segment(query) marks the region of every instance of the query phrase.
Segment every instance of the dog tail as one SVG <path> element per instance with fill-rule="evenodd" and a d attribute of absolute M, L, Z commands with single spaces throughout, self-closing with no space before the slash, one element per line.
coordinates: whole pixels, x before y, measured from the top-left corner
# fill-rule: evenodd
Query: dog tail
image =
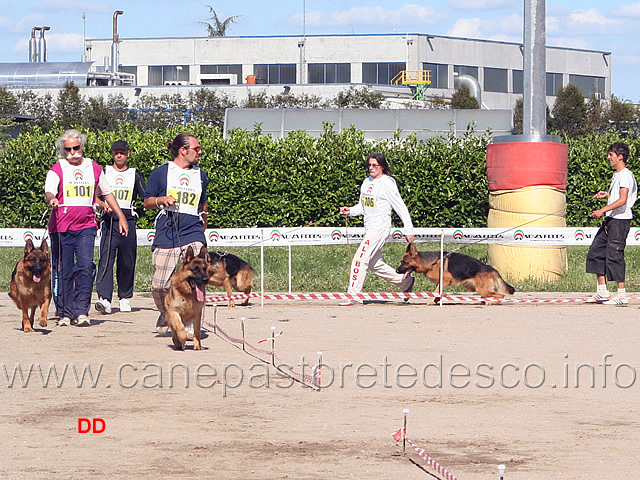
<path fill-rule="evenodd" d="M 501 276 L 498 272 L 497 275 L 500 285 L 509 295 L 513 295 L 515 292 L 515 288 L 507 283 Z"/>

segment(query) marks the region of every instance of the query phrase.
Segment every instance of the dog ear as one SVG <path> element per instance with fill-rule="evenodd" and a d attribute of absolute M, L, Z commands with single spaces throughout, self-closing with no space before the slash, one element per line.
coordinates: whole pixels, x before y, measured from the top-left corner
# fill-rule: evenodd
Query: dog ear
<path fill-rule="evenodd" d="M 202 246 L 200 251 L 198 257 L 203 259 L 208 260 L 208 255 L 207 248 L 206 246 Z"/>
<path fill-rule="evenodd" d="M 46 239 L 43 238 L 40 248 L 43 252 L 48 253 L 48 245 Z"/>
<path fill-rule="evenodd" d="M 34 248 L 35 248 L 32 240 L 31 239 L 27 239 L 24 250 L 24 256 L 26 257 L 30 252 L 34 250 Z"/>
<path fill-rule="evenodd" d="M 417 249 L 414 243 L 409 243 L 408 247 L 407 248 L 407 253 L 408 253 L 413 256 L 416 256 L 418 253 Z"/>
<path fill-rule="evenodd" d="M 187 263 L 194 259 L 194 254 L 192 246 L 189 246 L 187 249 L 184 259 L 184 263 Z"/>

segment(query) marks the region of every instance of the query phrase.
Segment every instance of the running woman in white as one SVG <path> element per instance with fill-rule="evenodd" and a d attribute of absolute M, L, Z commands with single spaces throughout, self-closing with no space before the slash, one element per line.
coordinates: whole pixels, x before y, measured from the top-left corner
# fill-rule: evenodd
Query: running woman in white
<path fill-rule="evenodd" d="M 390 176 L 391 172 L 383 153 L 372 153 L 367 160 L 366 165 L 369 177 L 362 183 L 359 202 L 352 207 L 342 206 L 338 212 L 343 215 L 354 216 L 364 215 L 365 235 L 351 263 L 349 279 L 348 293 L 357 294 L 362 292 L 368 269 L 380 277 L 397 285 L 403 291 L 407 292 L 411 291 L 415 278 L 411 276 L 404 277 L 383 261 L 382 248 L 391 230 L 391 209 L 395 210 L 403 222 L 405 237 L 410 244 L 414 241 L 413 226 L 409 212 L 398 190 L 395 180 Z M 363 300 L 354 300 L 339 304 L 345 306 L 357 303 L 364 304 Z"/>

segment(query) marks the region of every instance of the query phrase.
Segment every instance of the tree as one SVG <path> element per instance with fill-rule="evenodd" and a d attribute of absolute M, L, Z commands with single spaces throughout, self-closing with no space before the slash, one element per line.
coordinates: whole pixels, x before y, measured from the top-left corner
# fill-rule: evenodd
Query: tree
<path fill-rule="evenodd" d="M 471 95 L 469 88 L 465 84 L 456 89 L 452 96 L 451 103 L 451 109 L 479 109 L 480 107 L 477 99 Z"/>
<path fill-rule="evenodd" d="M 514 109 L 513 116 L 514 134 L 519 135 L 523 134 L 523 98 L 519 97 L 516 102 Z"/>
<path fill-rule="evenodd" d="M 565 87 L 561 87 L 558 92 L 556 98 L 552 111 L 552 122 L 550 130 L 556 131 L 560 133 L 564 133 L 570 136 L 578 136 L 584 134 L 586 111 L 584 97 L 580 89 L 574 84 L 569 84 Z"/>
<path fill-rule="evenodd" d="M 191 121 L 200 121 L 210 125 L 222 126 L 224 122 L 225 109 L 238 107 L 234 99 L 223 93 L 219 93 L 214 89 L 203 87 L 194 92 L 190 91 L 188 95 L 188 106 Z"/>
<path fill-rule="evenodd" d="M 609 129 L 609 124 L 607 118 L 607 113 L 601 100 L 594 95 L 592 95 L 587 102 L 585 106 L 585 116 L 584 131 L 587 133 L 603 133 Z"/>
<path fill-rule="evenodd" d="M 27 122 L 28 127 L 39 126 L 45 133 L 54 128 L 55 124 L 54 104 L 53 99 L 50 93 L 39 95 L 30 90 L 22 90 L 16 94 L 20 107 L 21 114 L 35 117 L 35 120 Z"/>
<path fill-rule="evenodd" d="M 56 107 L 58 120 L 61 126 L 66 129 L 81 125 L 82 121 L 82 101 L 79 93 L 79 89 L 73 81 L 68 81 L 63 84 L 63 89 L 59 92 L 55 107 Z"/>
<path fill-rule="evenodd" d="M 613 129 L 623 134 L 627 134 L 631 131 L 635 131 L 637 127 L 638 115 L 638 111 L 631 101 L 619 98 L 614 95 L 613 94 L 606 114 L 608 122 Z"/>
<path fill-rule="evenodd" d="M 381 93 L 371 92 L 371 87 L 366 86 L 359 89 L 355 86 L 351 86 L 345 91 L 339 92 L 337 96 L 331 101 L 337 108 L 364 108 L 377 109 L 381 108 L 384 101 L 384 97 Z"/>
<path fill-rule="evenodd" d="M 199 22 L 206 27 L 208 36 L 211 37 L 222 37 L 226 35 L 227 28 L 233 23 L 234 23 L 242 16 L 232 16 L 220 21 L 219 17 L 213 7 L 206 5 L 211 15 L 212 16 L 207 19 L 212 21 L 214 23 L 204 22 Z"/>
<path fill-rule="evenodd" d="M 102 96 L 87 98 L 84 102 L 82 121 L 82 126 L 87 129 L 93 131 L 117 131 L 121 123 L 127 121 L 130 115 L 127 101 L 121 93 L 117 95 L 109 95 L 106 102 Z"/>
<path fill-rule="evenodd" d="M 19 112 L 17 99 L 13 94 L 9 92 L 4 87 L 0 87 L 0 114 L 5 115 L 17 114 Z M 0 141 L 7 137 L 6 130 L 15 125 L 12 117 L 8 116 L 0 116 Z"/>

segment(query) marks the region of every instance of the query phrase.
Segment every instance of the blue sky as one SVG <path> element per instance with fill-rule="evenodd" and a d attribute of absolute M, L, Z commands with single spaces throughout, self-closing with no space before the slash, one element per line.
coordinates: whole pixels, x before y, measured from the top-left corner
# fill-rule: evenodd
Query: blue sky
<path fill-rule="evenodd" d="M 427 2 L 360 0 L 278 0 L 274 1 L 154 0 L 0 0 L 0 62 L 28 61 L 28 41 L 32 27 L 46 25 L 52 28 L 46 34 L 50 61 L 75 61 L 81 59 L 83 34 L 88 38 L 111 38 L 112 16 L 117 9 L 126 12 L 118 19 L 118 30 L 121 38 L 193 36 L 206 36 L 205 28 L 199 22 L 207 20 L 210 15 L 206 5 L 212 5 L 220 17 L 241 16 L 228 30 L 228 36 L 302 34 L 304 13 L 307 34 L 356 33 L 420 33 L 522 42 L 522 16 L 524 0 L 441 0 L 437 2 Z M 599 50 L 612 53 L 612 92 L 618 96 L 640 104 L 640 41 L 640 1 L 547 0 L 547 45 Z"/>

